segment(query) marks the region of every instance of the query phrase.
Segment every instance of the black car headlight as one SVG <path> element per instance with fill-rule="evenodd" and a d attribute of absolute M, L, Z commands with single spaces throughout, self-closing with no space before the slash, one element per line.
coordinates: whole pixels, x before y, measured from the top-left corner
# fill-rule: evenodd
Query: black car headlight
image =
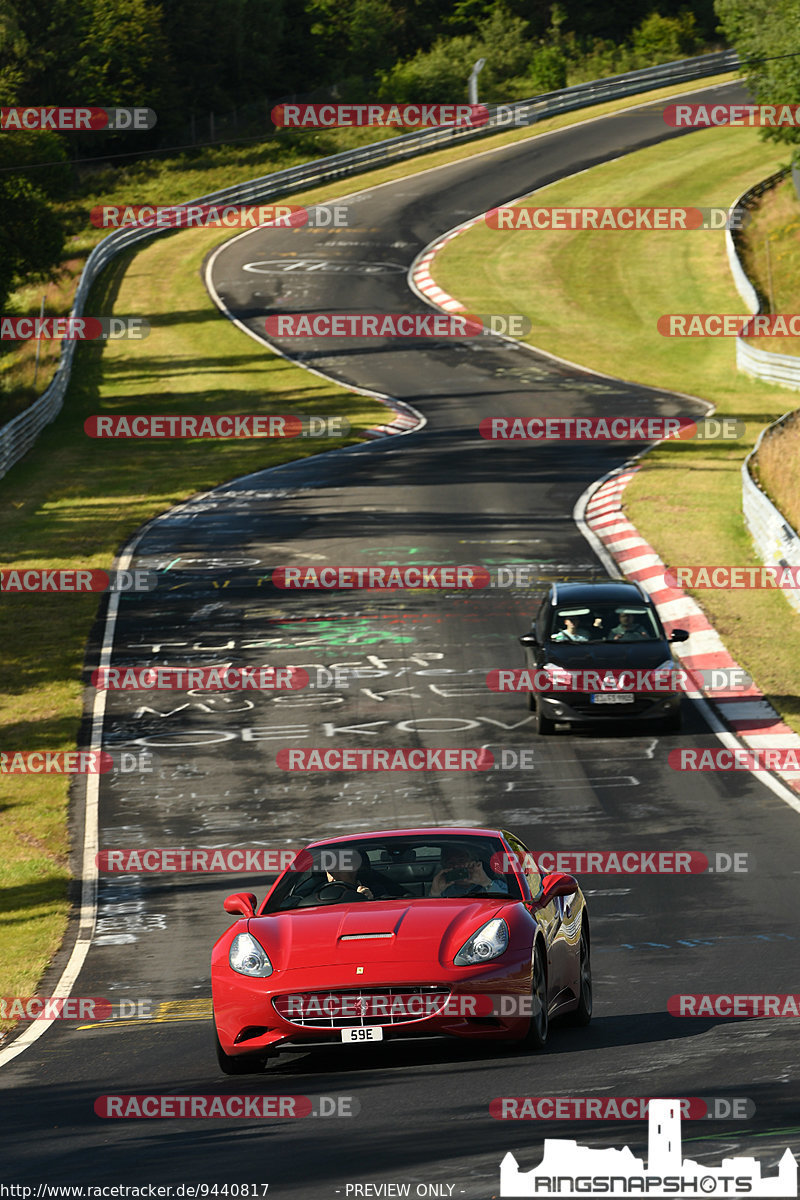
<path fill-rule="evenodd" d="M 250 933 L 244 932 L 237 935 L 232 941 L 229 952 L 229 964 L 234 971 L 246 976 L 262 978 L 270 976 L 273 972 L 273 967 L 265 951 L 258 941 Z"/>
<path fill-rule="evenodd" d="M 486 923 L 469 938 L 454 957 L 454 965 L 472 965 L 492 960 L 503 954 L 508 947 L 509 939 L 509 932 L 505 920 L 494 918 Z"/>

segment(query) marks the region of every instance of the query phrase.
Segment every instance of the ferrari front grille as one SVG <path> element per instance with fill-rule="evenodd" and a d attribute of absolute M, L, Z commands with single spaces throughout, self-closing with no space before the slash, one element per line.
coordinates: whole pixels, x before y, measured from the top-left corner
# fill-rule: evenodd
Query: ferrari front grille
<path fill-rule="evenodd" d="M 363 1025 L 395 1025 L 406 1024 L 438 1015 L 444 1009 L 451 994 L 448 988 L 429 985 L 410 986 L 406 985 L 383 988 L 351 989 L 286 994 L 273 997 L 273 1004 L 280 1017 L 294 1025 L 321 1029 L 349 1027 Z"/>

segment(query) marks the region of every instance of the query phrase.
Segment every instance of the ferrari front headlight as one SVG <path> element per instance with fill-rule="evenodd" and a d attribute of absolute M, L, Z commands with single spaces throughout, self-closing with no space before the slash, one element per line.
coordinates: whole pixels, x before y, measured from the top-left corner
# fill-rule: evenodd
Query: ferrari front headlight
<path fill-rule="evenodd" d="M 245 932 L 236 935 L 231 944 L 229 954 L 229 964 L 234 971 L 247 976 L 263 978 L 272 975 L 273 967 L 266 953 L 261 945 L 251 934 Z"/>
<path fill-rule="evenodd" d="M 485 924 L 469 938 L 456 955 L 454 961 L 455 965 L 472 965 L 492 960 L 503 954 L 508 947 L 509 937 L 508 927 L 504 920 L 495 918 Z"/>

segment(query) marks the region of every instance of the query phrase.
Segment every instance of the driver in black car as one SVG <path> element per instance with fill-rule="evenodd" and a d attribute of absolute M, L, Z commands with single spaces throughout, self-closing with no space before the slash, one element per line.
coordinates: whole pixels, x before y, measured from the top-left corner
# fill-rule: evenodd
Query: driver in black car
<path fill-rule="evenodd" d="M 442 851 L 441 869 L 434 875 L 429 893 L 430 897 L 466 895 L 470 890 L 476 894 L 489 891 L 507 893 L 508 888 L 504 879 L 490 877 L 486 872 L 483 864 L 474 852 L 463 846 L 446 846 Z"/>

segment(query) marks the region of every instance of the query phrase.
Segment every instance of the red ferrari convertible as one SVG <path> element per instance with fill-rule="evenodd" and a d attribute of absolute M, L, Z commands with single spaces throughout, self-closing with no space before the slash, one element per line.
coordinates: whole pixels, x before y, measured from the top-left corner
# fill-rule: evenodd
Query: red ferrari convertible
<path fill-rule="evenodd" d="M 562 1015 L 577 1026 L 589 1023 L 592 1007 L 589 924 L 584 897 L 574 876 L 561 873 L 539 875 L 533 854 L 511 833 L 480 829 L 434 828 L 364 834 L 313 843 L 279 876 L 256 913 L 256 896 L 242 892 L 225 899 L 225 910 L 240 917 L 218 940 L 212 951 L 212 990 L 219 1065 L 227 1075 L 260 1071 L 280 1051 L 344 1042 L 362 1043 L 421 1036 L 449 1036 L 513 1042 L 537 1051 L 546 1044 L 550 1018 Z"/>

